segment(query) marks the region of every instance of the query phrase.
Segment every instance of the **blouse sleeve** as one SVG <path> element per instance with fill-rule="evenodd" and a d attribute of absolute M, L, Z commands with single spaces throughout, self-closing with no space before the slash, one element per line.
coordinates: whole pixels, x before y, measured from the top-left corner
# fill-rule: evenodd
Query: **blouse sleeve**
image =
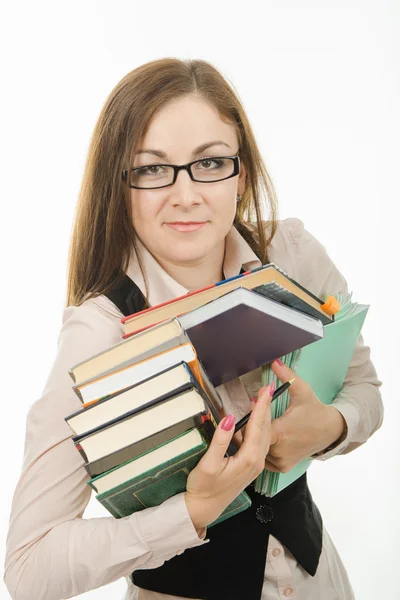
<path fill-rule="evenodd" d="M 7 540 L 4 581 L 13 600 L 58 600 L 69 598 L 114 581 L 139 568 L 152 569 L 188 548 L 208 543 L 197 535 L 186 506 L 184 493 L 174 496 L 157 507 L 147 509 L 124 518 L 105 517 L 84 519 L 83 515 L 91 493 L 83 460 L 71 439 L 72 433 L 63 418 L 83 407 L 72 389 L 73 382 L 68 373 L 69 368 L 81 361 L 120 341 L 121 332 L 118 316 L 96 299 L 87 301 L 78 307 L 68 307 L 64 312 L 57 354 L 42 395 L 30 408 L 27 415 L 25 445 L 22 469 L 13 497 Z"/>
<path fill-rule="evenodd" d="M 343 416 L 347 424 L 348 430 L 346 438 L 335 448 L 318 456 L 317 460 L 325 460 L 337 454 L 346 454 L 363 444 L 381 426 L 383 418 L 383 406 L 380 390 L 381 382 L 378 378 L 375 368 L 370 358 L 370 348 L 364 344 L 363 336 L 360 335 L 341 390 L 337 395 L 332 404 Z M 320 242 L 304 228 L 302 221 L 293 218 L 283 221 L 288 243 L 294 251 L 294 268 L 299 282 L 313 293 L 323 299 L 329 293 L 348 293 L 348 286 L 344 277 L 339 271 Z"/>

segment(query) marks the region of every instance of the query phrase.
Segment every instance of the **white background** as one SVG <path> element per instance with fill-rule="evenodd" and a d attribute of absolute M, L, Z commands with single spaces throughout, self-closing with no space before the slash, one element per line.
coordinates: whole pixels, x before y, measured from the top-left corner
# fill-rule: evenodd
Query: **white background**
<path fill-rule="evenodd" d="M 399 557 L 398 475 L 399 469 L 397 430 L 399 394 L 396 384 L 398 326 L 397 287 L 399 230 L 397 218 L 399 205 L 400 7 L 399 1 L 258 1 L 148 2 L 71 0 L 67 3 L 36 1 L 2 3 L 0 53 L 2 62 L 1 123 L 1 308 L 2 322 L 1 549 L 3 559 L 10 506 L 22 459 L 27 409 L 40 395 L 56 352 L 66 289 L 66 262 L 74 208 L 90 136 L 106 96 L 126 73 L 148 60 L 168 56 L 204 58 L 214 63 L 235 86 L 244 105 L 277 190 L 281 217 L 301 217 L 307 229 L 320 239 L 346 277 L 357 301 L 372 305 L 363 331 L 381 380 L 386 412 L 384 426 L 366 445 L 351 454 L 314 465 L 309 473 L 311 491 L 348 570 L 358 600 L 398 596 L 397 572 Z M 124 579 L 80 596 L 92 600 L 123 597 Z M 92 498 L 84 517 L 103 516 L 106 511 Z M 0 582 L 0 599 L 10 598 L 5 586 Z"/>

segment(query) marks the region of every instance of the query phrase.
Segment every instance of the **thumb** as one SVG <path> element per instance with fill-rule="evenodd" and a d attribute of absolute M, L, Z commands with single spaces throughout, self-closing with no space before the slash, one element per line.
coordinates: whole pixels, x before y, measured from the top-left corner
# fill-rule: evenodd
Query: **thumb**
<path fill-rule="evenodd" d="M 282 384 L 293 379 L 295 379 L 289 388 L 290 401 L 292 402 L 301 399 L 304 395 L 304 390 L 307 383 L 298 376 L 295 371 L 286 365 L 279 359 L 278 359 L 271 362 L 270 365 L 272 370 L 277 377 L 282 383 Z"/>
<path fill-rule="evenodd" d="M 229 445 L 232 439 L 234 431 L 235 419 L 234 415 L 230 414 L 221 420 L 214 432 L 211 442 L 207 451 L 202 458 L 203 464 L 208 464 L 211 466 L 217 466 L 223 461 Z"/>

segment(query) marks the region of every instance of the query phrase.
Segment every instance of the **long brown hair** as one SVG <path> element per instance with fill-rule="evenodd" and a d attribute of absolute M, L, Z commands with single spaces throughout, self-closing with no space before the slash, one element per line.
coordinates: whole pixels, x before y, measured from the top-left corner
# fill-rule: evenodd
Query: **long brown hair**
<path fill-rule="evenodd" d="M 85 299 L 106 293 L 118 282 L 126 270 L 132 248 L 136 248 L 136 236 L 132 220 L 129 190 L 121 176 L 121 171 L 133 164 L 134 154 L 145 134 L 150 120 L 156 111 L 169 101 L 191 94 L 202 97 L 217 109 L 222 120 L 236 126 L 239 144 L 239 154 L 247 172 L 245 191 L 242 199 L 237 208 L 234 224 L 264 263 L 268 262 L 267 248 L 276 230 L 276 199 L 273 185 L 263 161 L 250 125 L 238 96 L 220 72 L 211 64 L 203 60 L 181 60 L 174 58 L 165 58 L 148 62 L 128 73 L 114 88 L 105 102 L 92 135 L 75 215 L 69 254 L 67 294 L 67 306 L 81 304 Z M 262 201 L 266 196 L 269 206 L 268 228 L 263 221 Z"/>

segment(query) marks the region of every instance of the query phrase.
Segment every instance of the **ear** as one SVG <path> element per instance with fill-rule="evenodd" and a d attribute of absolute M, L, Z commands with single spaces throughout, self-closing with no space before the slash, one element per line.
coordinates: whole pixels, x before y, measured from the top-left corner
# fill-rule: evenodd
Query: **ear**
<path fill-rule="evenodd" d="M 238 195 L 243 196 L 245 190 L 246 174 L 246 169 L 243 163 L 241 162 L 240 166 L 240 170 L 238 178 Z"/>

